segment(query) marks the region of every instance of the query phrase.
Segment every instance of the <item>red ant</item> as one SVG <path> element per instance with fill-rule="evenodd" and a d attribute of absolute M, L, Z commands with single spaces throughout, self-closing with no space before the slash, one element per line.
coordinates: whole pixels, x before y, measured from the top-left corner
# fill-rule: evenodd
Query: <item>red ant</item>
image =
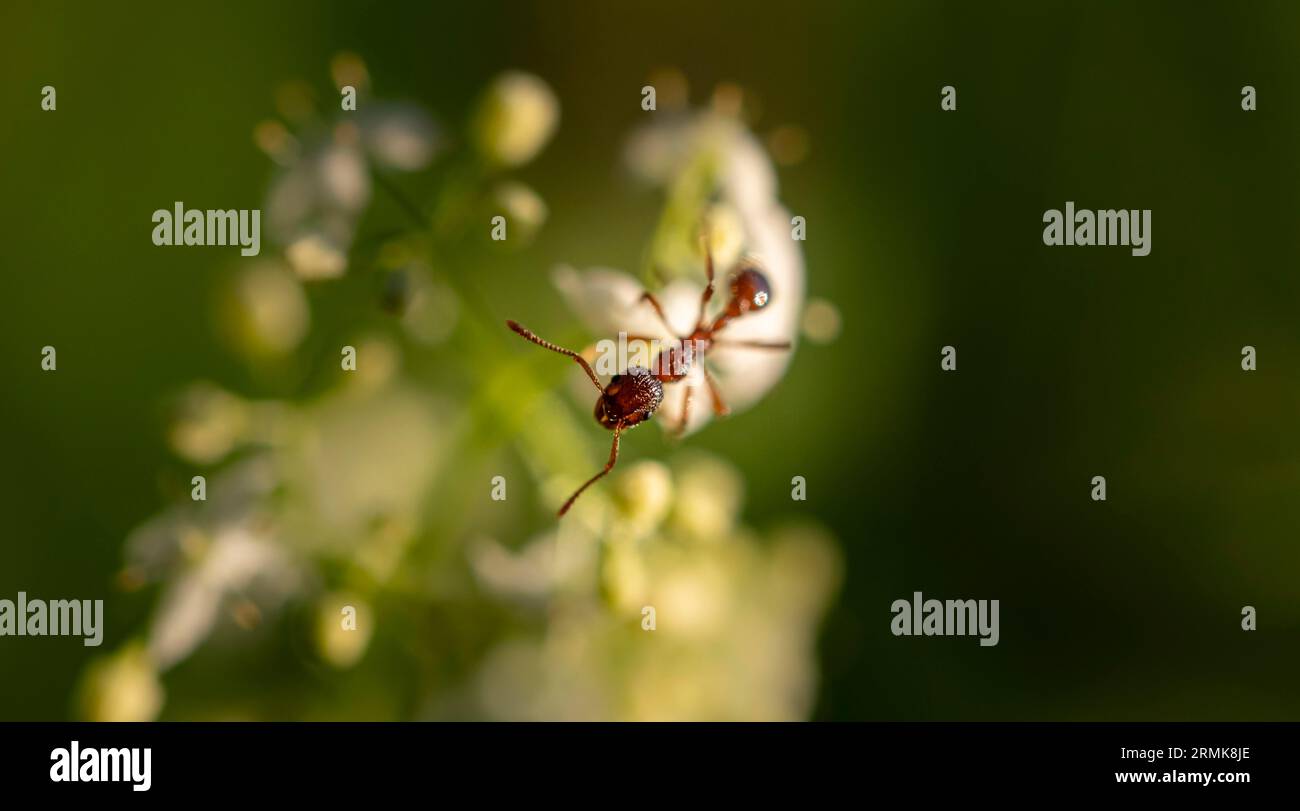
<path fill-rule="evenodd" d="M 770 349 L 790 349 L 790 342 L 734 341 L 719 340 L 715 337 L 735 318 L 766 308 L 770 300 L 770 287 L 765 276 L 753 260 L 742 260 L 731 274 L 729 282 L 730 297 L 724 310 L 709 323 L 707 316 L 708 306 L 714 294 L 714 264 L 707 240 L 702 240 L 705 254 L 707 283 L 702 294 L 698 319 L 689 335 L 679 336 L 670 324 L 658 300 L 647 290 L 640 299 L 649 302 L 664 325 L 677 340 L 656 354 L 650 370 L 637 366 L 629 366 L 625 373 L 614 375 L 608 386 L 602 386 L 590 364 L 577 353 L 544 340 L 513 320 L 507 320 L 508 327 L 524 338 L 547 349 L 573 358 L 583 369 L 600 392 L 595 408 L 595 418 L 604 427 L 613 431 L 613 440 L 609 458 L 603 469 L 578 488 L 559 510 L 558 516 L 563 516 L 589 486 L 610 472 L 617 460 L 621 433 L 651 418 L 663 400 L 663 385 L 684 380 L 698 360 L 710 393 L 715 414 L 722 417 L 729 413 L 713 377 L 703 365 L 705 354 L 713 346 Z M 680 435 L 686 430 L 694 385 L 687 385 L 676 433 Z M 627 336 L 627 340 L 652 344 L 654 340 L 643 336 Z"/>

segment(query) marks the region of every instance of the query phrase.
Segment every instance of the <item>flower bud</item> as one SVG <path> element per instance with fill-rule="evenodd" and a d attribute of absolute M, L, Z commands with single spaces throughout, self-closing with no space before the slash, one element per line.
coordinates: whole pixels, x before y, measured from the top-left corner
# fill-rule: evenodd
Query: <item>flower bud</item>
<path fill-rule="evenodd" d="M 531 161 L 552 136 L 560 118 L 558 100 L 548 85 L 535 75 L 519 72 L 508 72 L 497 78 L 485 95 L 474 123 L 473 138 L 478 150 L 492 163 L 508 167 L 518 166 Z"/>
<path fill-rule="evenodd" d="M 161 709 L 164 699 L 164 693 L 154 665 L 141 644 L 134 643 L 109 656 L 94 661 L 86 672 L 81 689 L 82 714 L 87 720 L 99 722 L 145 722 L 154 720 Z"/>

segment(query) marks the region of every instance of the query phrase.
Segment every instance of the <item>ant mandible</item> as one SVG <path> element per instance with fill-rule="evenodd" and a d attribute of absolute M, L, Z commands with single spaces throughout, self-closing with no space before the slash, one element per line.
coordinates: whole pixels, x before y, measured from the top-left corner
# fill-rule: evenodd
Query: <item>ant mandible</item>
<path fill-rule="evenodd" d="M 614 433 L 609 458 L 604 467 L 575 491 L 557 512 L 562 517 L 588 487 L 610 472 L 617 462 L 621 433 L 650 419 L 662 403 L 664 384 L 682 381 L 687 377 L 696 362 L 700 363 L 716 416 L 724 416 L 730 413 L 712 376 L 703 365 L 705 354 L 713 347 L 790 349 L 790 342 L 736 341 L 718 340 L 716 336 L 733 320 L 766 307 L 771 297 L 768 281 L 756 262 L 748 258 L 738 263 L 729 280 L 730 297 L 725 308 L 710 322 L 706 311 L 715 291 L 713 260 L 707 239 L 703 237 L 707 283 L 702 295 L 696 324 L 688 335 L 682 336 L 673 329 L 656 297 L 646 290 L 640 300 L 650 304 L 668 331 L 677 339 L 657 354 L 650 370 L 636 365 L 613 377 L 608 386 L 603 386 L 589 363 L 578 353 L 545 340 L 513 320 L 507 320 L 508 327 L 525 339 L 551 351 L 570 357 L 581 366 L 600 393 L 593 412 L 597 422 Z M 694 386 L 688 383 L 684 396 L 681 416 L 675 430 L 678 436 L 686 430 Z M 627 336 L 627 340 L 652 344 L 654 340 L 643 336 Z"/>

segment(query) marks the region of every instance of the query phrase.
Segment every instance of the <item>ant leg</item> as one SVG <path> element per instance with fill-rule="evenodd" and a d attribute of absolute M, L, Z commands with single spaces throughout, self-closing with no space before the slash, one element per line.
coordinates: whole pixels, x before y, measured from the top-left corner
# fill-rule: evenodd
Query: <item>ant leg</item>
<path fill-rule="evenodd" d="M 717 339 L 711 342 L 713 347 L 738 348 L 766 349 L 777 350 L 788 350 L 792 347 L 790 342 L 770 342 L 746 340 L 731 341 L 723 339 Z"/>
<path fill-rule="evenodd" d="M 513 320 L 506 320 L 509 328 L 527 340 L 552 351 L 571 357 L 582 367 L 595 386 L 603 393 L 604 389 L 590 364 L 576 352 L 566 349 L 541 338 Z"/>
<path fill-rule="evenodd" d="M 679 421 L 676 426 L 672 429 L 672 436 L 675 438 L 681 438 L 686 431 L 689 423 L 689 416 L 694 386 L 684 383 L 685 389 L 681 413 Z"/>
<path fill-rule="evenodd" d="M 639 301 L 648 301 L 657 314 L 661 322 L 665 327 L 670 335 L 676 336 L 678 333 L 669 322 L 661 305 L 657 298 L 648 291 L 644 291 Z"/>
<path fill-rule="evenodd" d="M 613 440 L 609 458 L 603 469 L 577 489 L 558 511 L 557 517 L 563 517 L 579 496 L 592 484 L 610 472 L 616 463 L 618 456 L 621 425 L 614 428 Z"/>
<path fill-rule="evenodd" d="M 722 398 L 716 382 L 714 378 L 707 368 L 702 366 L 702 371 L 710 393 L 713 409 L 716 416 L 723 417 L 730 414 L 730 410 Z"/>
<path fill-rule="evenodd" d="M 699 316 L 696 325 L 697 329 L 704 326 L 707 313 L 707 307 L 713 296 L 715 288 L 714 281 L 714 264 L 707 231 L 703 231 L 701 235 L 701 242 L 705 258 L 705 266 L 707 283 L 701 297 Z"/>

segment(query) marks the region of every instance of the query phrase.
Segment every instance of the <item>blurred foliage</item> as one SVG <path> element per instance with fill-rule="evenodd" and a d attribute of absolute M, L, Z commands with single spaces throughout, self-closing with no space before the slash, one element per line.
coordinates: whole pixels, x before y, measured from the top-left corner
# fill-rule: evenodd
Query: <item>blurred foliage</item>
<path fill-rule="evenodd" d="M 561 103 L 542 78 L 516 70 L 492 80 L 465 128 L 450 128 L 417 105 L 376 98 L 362 57 L 344 52 L 331 60 L 338 89 L 356 88 L 359 108 L 328 114 L 310 82 L 290 81 L 276 89 L 277 117 L 258 123 L 252 136 L 274 166 L 264 210 L 274 249 L 256 260 L 231 264 L 216 309 L 218 331 L 257 381 L 296 377 L 292 394 L 256 399 L 205 380 L 189 384 L 174 400 L 166 428 L 172 453 L 209 479 L 204 500 L 182 499 L 129 534 L 119 587 L 158 593 L 150 618 L 116 651 L 91 661 L 81 684 L 81 712 L 90 719 L 342 717 L 422 718 L 795 719 L 808 717 L 815 699 L 815 634 L 840 577 L 834 542 L 807 518 L 761 537 L 738 522 L 745 483 L 732 465 L 710 455 L 675 455 L 673 464 L 626 461 L 603 486 L 588 493 L 564 523 L 538 525 L 576 481 L 570 472 L 588 467 L 590 390 L 574 401 L 553 393 L 563 359 L 503 344 L 488 301 L 465 281 L 501 250 L 524 250 L 544 226 L 548 208 L 540 194 L 507 173 L 534 160 L 557 131 Z M 628 158 L 648 183 L 672 190 L 649 256 L 653 266 L 702 277 L 701 222 L 725 273 L 746 247 L 760 256 L 782 300 L 752 317 L 773 339 L 792 339 L 802 304 L 803 266 L 791 244 L 769 160 L 733 113 L 679 109 L 632 144 Z M 267 707 L 185 682 L 185 670 L 220 668 L 238 684 L 237 658 L 298 646 L 304 658 L 279 680 L 287 687 L 322 667 L 348 671 L 382 659 L 390 703 L 386 707 L 305 701 Z M 605 269 L 583 274 L 566 267 L 559 289 L 595 328 L 646 334 L 640 284 Z M 736 368 L 720 367 L 719 386 L 742 409 L 761 398 L 788 366 L 786 353 L 744 351 Z M 313 339 L 311 288 L 367 276 L 378 281 L 353 287 L 338 344 Z M 693 318 L 703 286 L 699 278 L 664 292 L 671 321 Z M 474 238 L 501 211 L 505 240 Z M 394 206 L 400 225 L 371 214 L 378 197 Z M 685 408 L 681 393 L 664 410 Z"/>
<path fill-rule="evenodd" d="M 327 718 L 675 717 L 952 718 L 1297 718 L 1297 509 L 1295 266 L 1300 80 L 1294 62 L 1300 10 L 1287 3 L 1056 6 L 814 3 L 795 8 L 666 2 L 651 7 L 494 3 L 368 7 L 291 2 L 224 6 L 219 14 L 161 2 L 131 11 L 57 3 L 10 5 L 0 37 L 0 147 L 8 242 L 0 292 L 0 421 L 8 430 L 0 509 L 7 518 L 0 593 L 107 599 L 103 649 L 64 639 L 0 640 L 0 717 Z M 620 465 L 558 529 L 550 509 L 603 461 L 608 446 L 572 367 L 507 333 L 505 317 L 579 349 L 604 336 L 580 302 L 591 268 L 618 268 L 641 283 L 699 285 L 690 229 L 720 181 L 717 152 L 658 182 L 631 158 L 647 120 L 638 90 L 655 82 L 662 112 L 718 116 L 758 142 L 779 171 L 784 205 L 808 219 L 806 306 L 788 315 L 807 340 L 755 390 L 750 408 L 672 445 L 652 426 L 628 435 Z M 170 204 L 271 209 L 276 188 L 292 203 L 253 262 L 219 249 L 159 249 L 146 242 L 151 211 Z M 1154 209 L 1153 255 L 1043 249 L 1040 212 L 1072 201 Z M 1001 644 L 890 637 L 888 604 L 913 592 L 1002 600 Z M 543 82 L 513 136 L 501 100 L 536 87 Z M 356 119 L 330 115 L 341 83 L 364 90 Z M 526 226 L 494 246 L 485 223 L 498 210 Z M 348 604 L 370 631 L 339 634 L 327 619 Z M 1107 472 L 1111 498 L 1101 510 L 1085 496 L 1095 474 Z M 941 85 L 957 85 L 960 112 L 944 117 L 936 103 Z M 187 493 L 197 471 L 208 475 L 209 501 L 196 510 Z M 938 374 L 938 347 L 959 347 L 960 372 Z M 39 347 L 58 346 L 59 372 L 39 372 Z M 640 630 L 642 598 L 659 606 L 657 631 Z M 1259 372 L 1239 372 L 1239 348 L 1260 348 Z M 1260 632 L 1238 630 L 1243 604 L 1260 609 Z M 39 87 L 58 86 L 59 111 L 40 113 Z M 1241 114 L 1239 88 L 1258 87 L 1260 111 Z M 340 346 L 357 347 L 358 372 L 339 372 Z M 809 502 L 788 500 L 794 474 L 808 478 Z M 488 499 L 492 476 L 508 478 L 508 501 Z"/>

